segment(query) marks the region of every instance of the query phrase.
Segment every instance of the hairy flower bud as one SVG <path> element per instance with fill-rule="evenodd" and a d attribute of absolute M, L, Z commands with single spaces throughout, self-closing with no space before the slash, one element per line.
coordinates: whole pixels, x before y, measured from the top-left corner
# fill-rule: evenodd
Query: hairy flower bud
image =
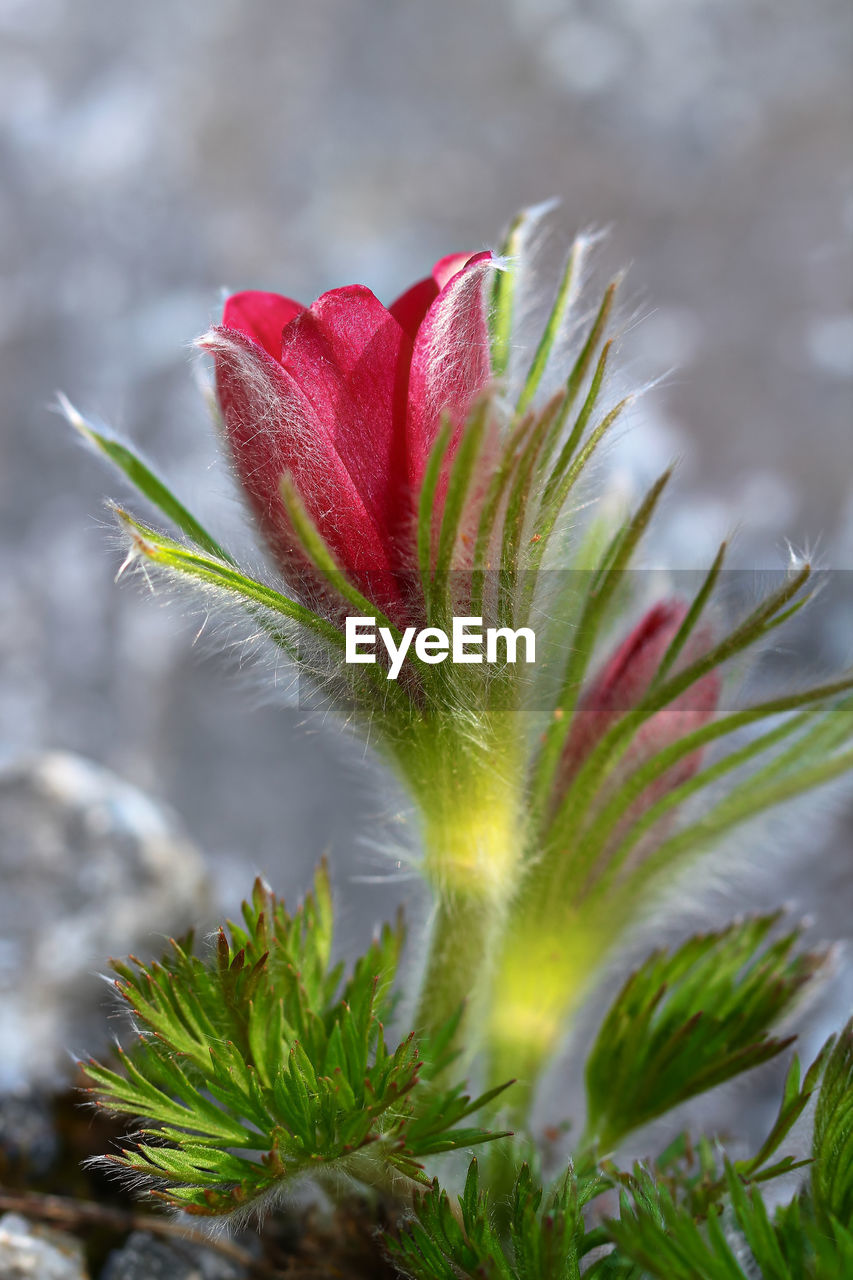
<path fill-rule="evenodd" d="M 491 378 L 486 289 L 494 266 L 491 253 L 453 255 L 437 263 L 432 276 L 416 284 L 386 309 L 366 286 L 349 286 L 329 291 L 307 308 L 276 293 L 240 292 L 226 301 L 222 324 L 202 341 L 214 353 L 219 401 L 236 470 L 258 522 L 286 579 L 296 588 L 304 586 L 306 565 L 281 499 L 281 477 L 290 475 L 304 507 L 344 572 L 360 591 L 398 620 L 407 617 L 415 565 L 415 512 L 426 463 L 444 415 L 461 431 L 474 399 Z"/>
<path fill-rule="evenodd" d="M 565 791 L 585 758 L 617 720 L 634 708 L 649 691 L 687 614 L 687 605 L 676 598 L 657 602 L 616 649 L 582 696 L 562 755 L 558 796 Z M 654 755 L 710 721 L 717 711 L 721 688 L 720 673 L 714 669 L 642 724 L 601 791 L 602 802 L 634 771 Z M 697 750 L 679 761 L 651 782 L 628 815 L 629 823 L 664 794 L 692 777 L 701 764 L 702 752 Z M 713 642 L 710 626 L 694 629 L 675 665 L 678 671 L 703 654 Z"/>

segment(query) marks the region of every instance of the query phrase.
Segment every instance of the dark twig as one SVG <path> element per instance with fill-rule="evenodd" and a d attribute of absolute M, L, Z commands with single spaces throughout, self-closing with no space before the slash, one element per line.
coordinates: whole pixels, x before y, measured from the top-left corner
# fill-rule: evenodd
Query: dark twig
<path fill-rule="evenodd" d="M 0 1189 L 0 1211 L 13 1212 L 72 1229 L 87 1225 L 107 1226 L 119 1231 L 141 1230 L 163 1237 L 177 1239 L 209 1249 L 246 1268 L 250 1275 L 261 1280 L 296 1280 L 316 1279 L 316 1272 L 283 1270 L 253 1256 L 248 1251 L 228 1240 L 214 1238 L 172 1220 L 78 1199 L 32 1192 L 11 1192 Z"/>

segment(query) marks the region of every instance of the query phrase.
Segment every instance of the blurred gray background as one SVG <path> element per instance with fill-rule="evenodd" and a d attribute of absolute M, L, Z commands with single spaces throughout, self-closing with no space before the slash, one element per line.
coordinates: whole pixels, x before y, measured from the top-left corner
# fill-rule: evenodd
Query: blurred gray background
<path fill-rule="evenodd" d="M 611 455 L 610 466 L 639 482 L 677 453 L 684 458 L 661 544 L 678 563 L 702 563 L 717 536 L 739 523 L 741 564 L 781 564 L 787 536 L 839 571 L 853 569 L 853 298 L 850 293 L 853 216 L 853 14 L 846 0 L 436 0 L 146 0 L 0 0 L 0 377 L 3 389 L 0 434 L 0 746 L 6 759 L 49 748 L 82 752 L 173 807 L 214 877 L 212 895 L 231 909 L 258 869 L 290 895 L 303 890 L 317 856 L 328 851 L 343 904 L 345 940 L 357 942 L 416 885 L 370 845 L 375 830 L 391 845 L 407 824 L 386 778 L 330 725 L 310 724 L 193 642 L 199 619 L 114 578 L 120 559 L 102 504 L 123 486 L 79 447 L 49 406 L 60 388 L 85 412 L 128 435 L 169 475 L 190 506 L 240 544 L 240 519 L 196 383 L 189 343 L 216 317 L 222 288 L 272 287 L 308 302 L 333 285 L 361 280 L 387 302 L 447 251 L 493 244 L 519 206 L 558 196 L 557 230 L 609 226 L 603 266 L 631 264 L 627 300 L 638 320 L 625 337 L 626 369 L 640 381 L 676 367 Z M 767 896 L 802 895 L 830 936 L 846 936 L 853 893 L 849 839 L 827 825 L 826 872 L 816 873 L 816 828 L 801 832 L 809 847 L 769 876 Z M 836 666 L 851 657 L 852 593 L 839 588 L 811 641 L 816 662 Z"/>

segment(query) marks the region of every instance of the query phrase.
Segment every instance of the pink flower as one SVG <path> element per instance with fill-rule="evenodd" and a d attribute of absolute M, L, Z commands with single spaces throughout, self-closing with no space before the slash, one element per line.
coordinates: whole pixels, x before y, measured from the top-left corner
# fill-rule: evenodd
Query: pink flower
<path fill-rule="evenodd" d="M 561 784 L 558 789 L 561 793 L 607 730 L 640 702 L 650 688 L 665 655 L 686 617 L 687 607 L 681 600 L 666 600 L 653 606 L 608 660 L 582 696 L 566 744 L 561 765 Z M 606 783 L 601 799 L 606 799 L 634 771 L 654 755 L 712 720 L 717 709 L 721 688 L 720 673 L 712 670 L 642 725 Z M 698 750 L 680 760 L 650 783 L 629 812 L 627 825 L 669 791 L 690 779 L 700 767 L 702 752 Z M 699 658 L 711 645 L 710 627 L 700 627 L 692 633 L 675 664 L 676 671 Z"/>
<path fill-rule="evenodd" d="M 412 608 L 415 513 L 426 462 L 444 413 L 461 428 L 473 401 L 491 378 L 487 306 L 493 256 L 486 251 L 472 256 L 454 255 L 437 262 L 431 277 L 420 281 L 386 309 L 366 286 L 334 288 L 307 308 L 277 293 L 241 292 L 226 301 L 222 324 L 203 340 L 215 358 L 218 397 L 234 464 L 253 511 L 283 573 L 297 589 L 305 583 L 306 565 L 281 501 L 281 476 L 289 473 L 308 512 L 339 563 L 361 592 L 397 619 L 405 618 Z"/>

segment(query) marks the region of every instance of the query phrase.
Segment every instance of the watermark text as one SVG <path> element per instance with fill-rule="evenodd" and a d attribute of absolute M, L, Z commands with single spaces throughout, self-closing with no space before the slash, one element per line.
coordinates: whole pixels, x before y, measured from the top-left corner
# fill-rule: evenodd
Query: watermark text
<path fill-rule="evenodd" d="M 411 649 L 420 661 L 429 665 L 436 665 L 448 659 L 455 664 L 515 664 L 519 659 L 519 650 L 523 649 L 526 664 L 535 663 L 536 635 L 531 628 L 483 627 L 483 617 L 453 617 L 450 635 L 441 628 L 429 627 L 418 630 L 413 626 L 396 633 L 386 626 L 377 627 L 376 618 L 368 616 L 347 616 L 345 626 L 345 661 L 352 664 L 372 664 L 377 662 L 377 640 L 381 641 L 388 658 L 388 679 L 396 680 Z"/>

